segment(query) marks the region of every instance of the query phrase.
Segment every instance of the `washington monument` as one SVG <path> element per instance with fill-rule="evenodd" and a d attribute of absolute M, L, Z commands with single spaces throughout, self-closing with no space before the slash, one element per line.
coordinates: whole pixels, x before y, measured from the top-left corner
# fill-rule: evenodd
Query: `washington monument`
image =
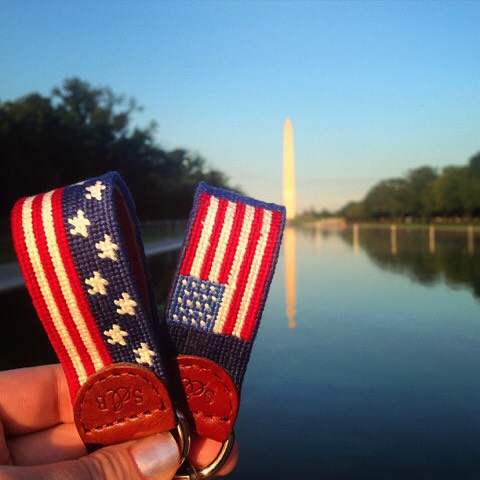
<path fill-rule="evenodd" d="M 296 212 L 296 198 L 295 185 L 294 162 L 293 130 L 291 122 L 289 118 L 287 118 L 284 125 L 284 147 L 283 170 L 283 199 L 286 209 L 286 216 L 287 220 L 295 218 Z"/>

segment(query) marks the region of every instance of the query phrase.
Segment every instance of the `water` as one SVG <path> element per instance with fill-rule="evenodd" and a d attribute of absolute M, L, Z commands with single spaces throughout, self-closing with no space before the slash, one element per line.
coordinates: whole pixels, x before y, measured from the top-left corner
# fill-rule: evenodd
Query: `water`
<path fill-rule="evenodd" d="M 236 429 L 241 451 L 240 464 L 232 478 L 342 479 L 480 479 L 480 378 L 479 319 L 480 257 L 469 249 L 466 232 L 436 232 L 435 253 L 430 253 L 428 230 L 397 230 L 396 254 L 392 253 L 391 231 L 387 230 L 361 230 L 355 243 L 352 230 L 328 235 L 302 230 L 296 231 L 296 328 L 290 328 L 285 309 L 285 257 L 281 256 L 264 317 L 244 386 L 242 405 Z"/>
<path fill-rule="evenodd" d="M 27 290 L 23 288 L 18 290 L 0 293 L 0 310 L 3 314 L 0 323 L 0 370 L 54 363 L 59 362 L 45 332 L 36 314 Z M 160 255 L 149 258 L 149 269 L 157 299 L 166 299 L 169 291 L 178 258 L 178 252 Z"/>
<path fill-rule="evenodd" d="M 480 243 L 477 236 L 469 239 L 466 231 L 436 231 L 433 240 L 427 230 L 398 230 L 393 239 L 391 230 L 360 230 L 356 238 L 352 230 L 328 234 L 304 229 L 287 232 L 288 262 L 283 249 L 245 380 L 236 431 L 240 447 L 240 462 L 231 479 L 301 479 L 310 478 L 331 480 L 458 479 L 480 479 L 480 320 Z M 0 308 L 5 312 L 0 339 L 0 365 L 2 369 L 52 362 L 55 358 L 24 290 L 0 296 Z M 152 257 L 149 261 L 157 298 L 166 298 L 177 255 Z M 288 318 L 285 288 L 287 262 L 288 266 L 289 301 Z"/>

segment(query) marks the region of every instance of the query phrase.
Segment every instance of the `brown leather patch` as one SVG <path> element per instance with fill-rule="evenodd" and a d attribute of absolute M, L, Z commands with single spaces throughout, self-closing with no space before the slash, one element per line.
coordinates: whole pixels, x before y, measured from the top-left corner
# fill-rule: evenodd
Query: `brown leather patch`
<path fill-rule="evenodd" d="M 161 380 L 150 370 L 144 367 L 126 363 L 120 363 L 107 366 L 90 376 L 78 392 L 74 407 L 74 417 L 79 434 L 85 444 L 110 445 L 173 429 L 175 425 L 175 417 L 171 402 L 167 391 Z"/>
<path fill-rule="evenodd" d="M 189 409 L 194 421 L 197 434 L 222 442 L 226 441 L 233 427 L 237 414 L 239 405 L 237 390 L 233 381 L 227 372 L 217 364 L 204 358 L 193 356 L 179 356 L 177 360 L 180 374 Z"/>

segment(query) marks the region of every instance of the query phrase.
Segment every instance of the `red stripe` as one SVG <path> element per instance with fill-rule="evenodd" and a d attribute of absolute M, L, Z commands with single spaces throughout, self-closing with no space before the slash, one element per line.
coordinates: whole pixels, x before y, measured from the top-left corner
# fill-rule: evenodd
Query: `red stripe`
<path fill-rule="evenodd" d="M 186 276 L 190 275 L 190 271 L 194 260 L 198 244 L 200 240 L 204 224 L 211 198 L 207 193 L 201 193 L 197 214 L 191 231 L 190 237 L 188 240 L 188 245 L 182 264 L 180 271 L 180 274 Z"/>
<path fill-rule="evenodd" d="M 80 358 L 86 372 L 87 376 L 91 375 L 95 370 L 91 359 L 79 333 L 62 292 L 59 279 L 56 273 L 48 248 L 46 236 L 42 219 L 42 201 L 45 194 L 35 196 L 32 207 L 33 229 L 40 258 L 51 291 L 55 302 L 61 315 L 64 324 Z"/>
<path fill-rule="evenodd" d="M 264 210 L 259 208 L 254 208 L 254 216 L 246 250 L 240 269 L 235 288 L 226 320 L 222 333 L 226 335 L 231 335 L 234 328 L 241 302 L 248 282 L 248 278 L 258 242 L 260 238 Z"/>
<path fill-rule="evenodd" d="M 240 203 L 236 203 L 236 208 L 232 226 L 232 230 L 228 242 L 227 248 L 224 257 L 219 275 L 219 283 L 226 284 L 231 270 L 241 231 L 246 209 L 244 204 Z"/>
<path fill-rule="evenodd" d="M 27 287 L 38 315 L 46 331 L 50 341 L 56 352 L 62 364 L 67 380 L 71 397 L 73 403 L 75 400 L 77 392 L 80 387 L 76 371 L 57 331 L 54 325 L 41 291 L 34 272 L 25 241 L 24 231 L 22 223 L 22 209 L 25 199 L 20 199 L 15 204 L 11 214 L 12 234 L 16 252 Z"/>
<path fill-rule="evenodd" d="M 210 243 L 206 253 L 204 263 L 201 270 L 200 277 L 202 279 L 207 280 L 212 266 L 224 222 L 226 210 L 228 206 L 228 201 L 224 199 L 219 199 L 219 203 L 212 232 L 210 239 Z"/>
<path fill-rule="evenodd" d="M 63 188 L 55 191 L 52 197 L 52 210 L 54 227 L 61 256 L 64 266 L 70 281 L 70 284 L 86 326 L 101 358 L 104 364 L 107 365 L 114 363 L 108 351 L 91 311 L 82 286 L 82 281 L 75 267 L 75 263 L 71 254 L 66 231 L 63 220 L 62 202 Z"/>
<path fill-rule="evenodd" d="M 267 294 L 266 285 L 270 272 L 273 266 L 272 261 L 277 243 L 279 232 L 281 227 L 282 217 L 281 213 L 277 211 L 272 211 L 272 220 L 269 234 L 258 276 L 255 284 L 254 291 L 247 313 L 242 330 L 240 335 L 242 339 L 249 341 L 255 328 L 259 310 L 262 302 Z"/>

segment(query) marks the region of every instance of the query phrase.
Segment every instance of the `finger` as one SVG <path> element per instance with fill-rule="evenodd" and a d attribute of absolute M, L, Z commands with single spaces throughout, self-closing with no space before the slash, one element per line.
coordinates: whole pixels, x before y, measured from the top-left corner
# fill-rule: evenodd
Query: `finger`
<path fill-rule="evenodd" d="M 77 459 L 87 454 L 86 449 L 78 434 L 77 430 L 74 424 L 60 424 L 48 429 L 20 436 L 14 437 L 8 440 L 8 446 L 13 465 L 20 466 L 28 466 L 48 464 L 68 460 Z"/>
<path fill-rule="evenodd" d="M 178 468 L 179 462 L 179 449 L 170 432 L 145 438 L 138 441 L 103 448 L 78 460 L 69 461 L 34 467 L 0 467 L 0 480 L 14 479 L 19 480 L 51 480 L 55 479 L 70 480 L 171 480 Z"/>
<path fill-rule="evenodd" d="M 216 458 L 221 448 L 222 443 L 213 440 L 205 437 L 197 437 L 192 440 L 191 447 L 188 458 L 189 462 L 198 470 L 210 465 Z M 234 446 L 225 465 L 220 470 L 215 476 L 223 476 L 229 474 L 235 467 L 238 461 L 238 445 L 236 441 Z"/>
<path fill-rule="evenodd" d="M 10 453 L 6 440 L 4 433 L 3 425 L 2 425 L 0 421 L 0 465 L 9 465 L 11 464 Z"/>
<path fill-rule="evenodd" d="M 0 420 L 3 424 L 7 436 L 21 435 L 50 427 L 60 423 L 73 423 L 72 407 L 65 376 L 60 365 L 50 365 L 0 372 Z"/>
<path fill-rule="evenodd" d="M 13 465 L 18 466 L 28 466 L 41 465 L 80 458 L 86 454 L 86 449 L 79 436 L 75 424 L 62 424 L 45 430 L 13 438 L 8 441 L 8 447 Z M 196 468 L 203 468 L 212 462 L 216 457 L 222 444 L 203 437 L 198 437 L 193 440 L 189 458 Z M 216 475 L 227 475 L 235 468 L 238 458 L 238 446 L 236 443 L 226 463 Z M 3 464 L 10 464 L 8 458 Z"/>

